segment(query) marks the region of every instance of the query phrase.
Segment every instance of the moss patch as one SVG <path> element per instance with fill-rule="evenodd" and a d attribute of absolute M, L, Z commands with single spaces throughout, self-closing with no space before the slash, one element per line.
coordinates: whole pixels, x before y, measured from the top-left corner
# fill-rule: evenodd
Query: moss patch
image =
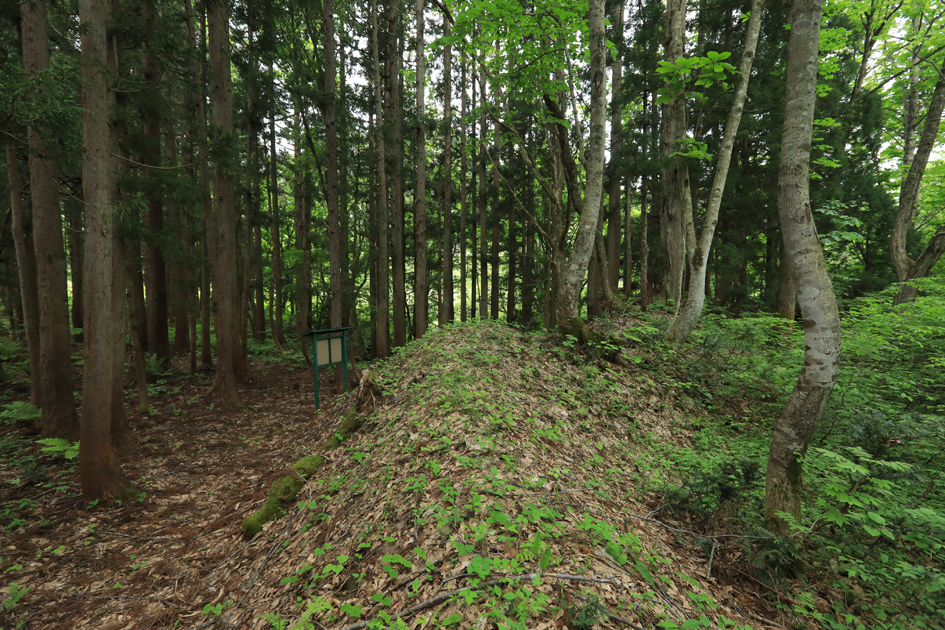
<path fill-rule="evenodd" d="M 267 501 L 261 509 L 245 519 L 242 525 L 243 533 L 246 538 L 251 538 L 257 534 L 265 523 L 281 517 L 289 506 L 294 502 L 304 483 L 326 462 L 325 457 L 314 455 L 305 457 L 290 466 L 293 473 L 280 475 L 273 482 L 268 494 Z M 327 439 L 315 451 L 322 452 L 336 449 L 346 440 L 357 432 L 364 424 L 366 412 L 373 408 L 375 399 L 379 394 L 376 383 L 376 375 L 369 371 L 362 380 L 354 406 L 345 416 L 337 432 Z"/>

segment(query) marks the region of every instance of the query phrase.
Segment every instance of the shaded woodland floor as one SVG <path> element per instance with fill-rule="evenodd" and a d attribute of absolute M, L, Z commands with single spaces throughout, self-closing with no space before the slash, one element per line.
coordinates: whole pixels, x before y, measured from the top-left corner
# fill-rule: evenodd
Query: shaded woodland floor
<path fill-rule="evenodd" d="M 494 627 L 506 609 L 458 597 L 475 576 L 529 575 L 541 565 L 545 583 L 517 590 L 515 579 L 507 583 L 522 599 L 528 628 L 576 627 L 575 612 L 600 599 L 600 627 L 651 628 L 666 619 L 724 618 L 743 628 L 783 627 L 761 584 L 745 573 L 738 545 L 716 537 L 710 558 L 694 542 L 689 523 L 659 518 L 660 500 L 636 485 L 643 471 L 632 460 L 634 438 L 641 430 L 672 447 L 686 448 L 688 439 L 671 395 L 631 370 L 598 378 L 606 363 L 581 365 L 560 353 L 554 338 L 520 334 L 496 323 L 439 330 L 381 368 L 384 396 L 362 433 L 331 455 L 322 475 L 302 488 L 298 505 L 249 542 L 240 535 L 241 520 L 262 505 L 269 482 L 333 433 L 351 400 L 338 395 L 340 384 L 332 373 L 322 371 L 322 410 L 316 413 L 310 368 L 256 359 L 251 382 L 240 388 L 248 414 L 218 412 L 208 389 L 213 373 L 185 376 L 183 368 L 153 382 L 152 414 L 131 419 L 139 450 L 121 458 L 122 467 L 144 492 L 139 502 L 83 508 L 72 464 L 23 446 L 0 465 L 0 503 L 5 518 L 0 569 L 8 599 L 11 581 L 30 590 L 0 616 L 0 627 L 112 630 L 162 628 L 270 628 L 288 620 L 305 627 L 360 628 L 377 615 L 402 614 L 410 627 Z M 3 427 L 7 440 L 24 435 L 23 428 Z M 432 602 L 425 613 L 404 614 L 417 605 Z M 21 384 L 10 393 L 25 397 Z"/>

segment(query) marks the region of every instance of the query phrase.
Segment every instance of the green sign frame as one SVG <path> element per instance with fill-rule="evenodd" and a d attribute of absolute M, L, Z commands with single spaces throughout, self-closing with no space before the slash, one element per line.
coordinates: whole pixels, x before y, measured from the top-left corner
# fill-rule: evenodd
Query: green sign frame
<path fill-rule="evenodd" d="M 312 341 L 314 372 L 314 383 L 316 402 L 316 409 L 320 409 L 319 372 L 319 367 L 327 367 L 341 363 L 343 367 L 345 394 L 349 393 L 348 363 L 347 356 L 347 331 L 353 327 L 344 327 L 331 329 L 313 330 L 300 336 L 304 337 L 311 337 Z"/>

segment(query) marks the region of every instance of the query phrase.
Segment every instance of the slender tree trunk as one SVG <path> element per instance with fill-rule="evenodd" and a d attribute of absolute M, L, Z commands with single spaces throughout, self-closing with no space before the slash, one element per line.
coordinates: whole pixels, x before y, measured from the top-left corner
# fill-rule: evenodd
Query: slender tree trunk
<path fill-rule="evenodd" d="M 307 181 L 302 158 L 302 134 L 300 120 L 301 103 L 297 101 L 294 119 L 294 218 L 295 248 L 302 253 L 295 274 L 295 334 L 299 336 L 310 330 L 311 300 L 311 248 L 310 244 L 311 226 L 311 213 L 308 203 Z M 304 356 L 308 357 L 307 350 L 309 339 L 301 339 Z"/>
<path fill-rule="evenodd" d="M 73 341 L 79 342 L 83 341 L 82 329 L 84 316 L 83 309 L 83 262 L 84 240 L 83 215 L 84 211 L 81 199 L 71 197 L 65 201 L 65 205 L 69 221 L 68 232 L 69 256 L 69 263 L 71 274 L 72 290 L 71 321 L 72 329 L 79 331 L 73 335 Z"/>
<path fill-rule="evenodd" d="M 452 220 L 452 127 L 452 47 L 447 43 L 444 47 L 444 159 L 443 220 L 442 288 L 443 296 L 441 313 L 439 319 L 440 326 L 454 320 L 453 308 L 454 300 L 453 267 Z M 444 37 L 451 36 L 449 19 L 444 15 L 443 21 Z"/>
<path fill-rule="evenodd" d="M 372 0 L 371 9 L 372 35 L 372 49 L 374 73 L 373 79 L 375 103 L 376 135 L 376 142 L 378 161 L 377 215 L 379 248 L 378 253 L 377 320 L 377 358 L 385 358 L 390 355 L 389 334 L 390 327 L 388 294 L 389 286 L 388 223 L 389 219 L 387 197 L 386 157 L 385 128 L 380 73 L 378 19 L 377 0 Z"/>
<path fill-rule="evenodd" d="M 30 151 L 29 162 L 37 291 L 39 312 L 39 375 L 42 380 L 42 433 L 44 437 L 57 437 L 74 441 L 79 435 L 79 421 L 74 399 L 71 372 L 70 332 L 65 258 L 58 184 L 58 165 L 54 147 L 48 146 L 37 125 L 27 125 L 27 135 Z M 42 73 L 49 68 L 49 50 L 44 0 L 21 4 L 24 71 L 31 77 Z"/>
<path fill-rule="evenodd" d="M 279 190 L 277 148 L 277 139 L 275 127 L 276 112 L 274 108 L 270 115 L 270 212 L 271 216 L 270 227 L 270 235 L 272 243 L 272 294 L 270 298 L 270 304 L 274 313 L 272 327 L 272 333 L 278 344 L 285 345 L 285 337 L 282 304 L 283 300 L 283 260 L 281 230 L 281 221 L 279 203 Z M 273 77 L 273 87 L 275 87 L 275 76 L 270 65 L 270 73 Z"/>
<path fill-rule="evenodd" d="M 424 0 L 416 0 L 416 25 L 417 31 L 416 54 L 416 96 L 417 118 L 415 150 L 416 186 L 414 198 L 415 293 L 414 300 L 414 314 L 415 338 L 419 339 L 426 332 L 428 325 L 428 286 L 426 224 L 426 194 L 425 190 L 426 168 L 425 123 L 424 119 L 425 101 L 425 76 L 424 17 L 423 12 Z"/>
<path fill-rule="evenodd" d="M 324 104 L 322 108 L 326 137 L 326 193 L 328 221 L 329 255 L 329 323 L 332 328 L 340 328 L 343 324 L 342 281 L 341 258 L 341 238 L 339 220 L 338 147 L 337 134 L 336 71 L 334 21 L 334 0 L 323 0 L 322 7 L 324 66 Z"/>
<path fill-rule="evenodd" d="M 486 120 L 484 112 L 480 119 L 480 141 L 479 192 L 480 213 L 479 220 L 479 234 L 480 242 L 479 246 L 480 280 L 479 311 L 479 317 L 483 319 L 487 318 L 488 281 L 487 256 L 487 198 L 486 175 Z M 481 102 L 485 103 L 487 98 L 485 85 L 482 86 Z"/>
<path fill-rule="evenodd" d="M 473 158 L 471 173 L 471 214 L 472 232 L 470 240 L 471 246 L 471 273 L 470 318 L 477 319 L 479 279 L 478 252 L 478 237 L 476 217 L 476 211 L 478 195 L 476 159 L 476 149 L 478 140 L 476 120 L 472 120 L 471 129 L 473 146 L 472 150 Z M 477 73 L 475 63 L 472 70 L 471 92 L 472 100 L 472 110 L 475 111 L 477 103 Z"/>
<path fill-rule="evenodd" d="M 112 444 L 113 426 L 125 421 L 121 383 L 124 365 L 124 273 L 118 232 L 114 228 L 117 219 L 116 156 L 118 152 L 117 131 L 110 121 L 115 95 L 109 90 L 108 79 L 115 72 L 116 44 L 114 39 L 108 40 L 106 33 L 111 20 L 109 3 L 90 0 L 79 0 L 79 17 L 81 25 L 81 66 L 83 82 L 83 177 L 87 232 L 85 258 L 85 355 L 84 359 L 79 464 L 81 489 L 86 501 L 119 496 L 131 486 L 118 464 Z"/>
<path fill-rule="evenodd" d="M 465 322 L 467 318 L 467 256 L 466 252 L 467 244 L 467 188 L 466 184 L 468 163 L 467 150 L 466 116 L 467 112 L 467 71 L 465 51 L 464 46 L 461 50 L 461 114 L 462 128 L 460 133 L 461 151 L 460 198 L 461 209 L 460 220 L 460 259 L 461 311 L 460 318 L 461 322 Z"/>
<path fill-rule="evenodd" d="M 35 254 L 33 248 L 32 237 L 27 235 L 22 204 L 22 181 L 19 174 L 18 163 L 13 137 L 7 135 L 6 146 L 7 170 L 11 197 L 12 233 L 15 248 L 20 287 L 24 325 L 31 379 L 31 389 L 30 404 L 39 407 L 42 403 L 42 383 L 40 361 L 40 342 L 39 309 Z M 36 427 L 41 428 L 41 423 Z"/>
<path fill-rule="evenodd" d="M 186 354 L 190 347 L 189 305 L 191 301 L 191 286 L 188 275 L 190 267 L 187 263 L 191 256 L 192 241 L 182 207 L 179 203 L 171 199 L 168 204 L 168 214 L 171 225 L 171 229 L 181 248 L 168 267 L 168 295 L 172 297 L 171 309 L 173 313 L 175 336 L 173 347 L 173 353 L 178 356 Z M 164 142 L 165 162 L 170 168 L 178 168 L 178 161 L 175 129 L 170 125 L 166 134 Z"/>
<path fill-rule="evenodd" d="M 692 243 L 689 247 L 689 286 L 685 300 L 666 333 L 666 339 L 672 343 L 681 343 L 687 340 L 698 322 L 705 302 L 705 282 L 710 250 L 714 236 L 734 145 L 745 103 L 752 64 L 760 30 L 764 0 L 752 0 L 751 12 L 733 102 L 727 119 L 717 160 L 702 231 L 697 242 L 691 236 L 686 238 Z M 686 212 L 687 234 L 695 234 L 692 212 Z"/>
<path fill-rule="evenodd" d="M 899 204 L 892 231 L 891 244 L 891 257 L 898 282 L 905 283 L 925 277 L 945 252 L 945 226 L 939 227 L 917 259 L 911 260 L 906 250 L 906 238 L 911 225 L 922 179 L 937 138 L 945 102 L 945 62 L 943 62 L 928 108 L 923 129 L 915 155 L 908 167 L 908 172 L 902 184 L 899 196 Z M 903 284 L 893 304 L 912 303 L 918 294 L 915 285 Z"/>
<path fill-rule="evenodd" d="M 168 321 L 167 271 L 163 249 L 159 243 L 164 229 L 164 188 L 158 183 L 151 183 L 149 187 L 145 220 L 148 236 L 144 243 L 148 349 L 166 366 L 170 356 Z M 155 182 L 159 176 L 154 167 L 161 167 L 161 134 L 160 129 L 162 101 L 160 86 L 160 71 L 158 67 L 158 52 L 154 50 L 153 37 L 155 29 L 155 0 L 144 0 L 141 5 L 143 42 L 142 63 L 144 80 L 149 93 L 148 98 L 142 100 L 141 116 L 144 122 L 144 132 L 145 140 L 142 155 L 145 176 Z"/>
<path fill-rule="evenodd" d="M 245 408 L 236 387 L 237 371 L 241 368 L 240 345 L 240 298 L 235 271 L 237 266 L 236 217 L 236 190 L 231 168 L 222 161 L 227 157 L 221 156 L 216 165 L 212 219 L 210 231 L 215 325 L 217 340 L 217 362 L 213 390 L 219 395 L 223 409 L 241 411 Z M 212 109 L 212 121 L 219 134 L 225 138 L 233 133 L 229 29 L 229 9 L 226 0 L 216 0 L 210 4 L 208 17 L 209 37 L 209 52 L 211 76 L 210 89 Z"/>
<path fill-rule="evenodd" d="M 617 290 L 620 267 L 621 231 L 621 181 L 619 165 L 619 158 L 622 147 L 622 57 L 618 50 L 614 54 L 612 65 L 611 128 L 611 147 L 608 226 L 607 232 L 608 278 L 612 292 Z M 622 44 L 624 25 L 624 0 L 620 0 L 613 6 L 614 16 L 614 41 Z M 629 242 L 629 230 L 627 236 Z"/>
<path fill-rule="evenodd" d="M 604 152 L 606 105 L 604 0 L 589 0 L 589 28 L 591 107 L 586 186 L 583 202 L 575 197 L 576 204 L 582 205 L 576 237 L 566 266 L 561 275 L 556 317 L 561 334 L 574 334 L 582 341 L 587 341 L 589 333 L 578 315 L 580 292 L 594 245 L 603 191 Z"/>
<path fill-rule="evenodd" d="M 647 203 L 647 186 L 645 177 L 641 187 L 641 230 L 640 253 L 640 297 L 641 311 L 646 313 L 649 294 L 648 271 L 648 237 L 649 217 Z"/>
<path fill-rule="evenodd" d="M 787 84 L 785 117 L 779 172 L 779 212 L 784 240 L 804 321 L 806 350 L 802 371 L 776 426 L 769 454 L 766 478 L 765 519 L 769 530 L 777 534 L 786 534 L 790 526 L 778 514 L 788 512 L 798 524 L 801 520 L 802 486 L 802 462 L 836 381 L 841 347 L 839 311 L 811 213 L 809 194 L 810 148 L 813 128 L 819 35 L 824 0 L 794 0 L 788 19 L 791 28 L 787 54 L 786 80 Z"/>
<path fill-rule="evenodd" d="M 632 184 L 627 180 L 626 189 L 626 199 L 624 216 L 625 254 L 623 280 L 623 294 L 625 298 L 629 298 L 631 294 L 632 284 L 632 273 L 633 263 L 631 243 L 632 243 L 631 221 L 632 199 Z"/>
<path fill-rule="evenodd" d="M 206 104 L 207 67 L 206 61 L 207 49 L 206 14 L 201 10 L 199 40 L 194 43 L 199 54 L 194 56 L 194 77 L 199 77 L 197 89 L 198 172 L 201 209 L 201 279 L 200 294 L 201 316 L 201 366 L 213 367 L 211 343 L 211 254 L 210 246 L 211 229 L 215 224 L 213 220 L 213 209 L 210 193 L 208 136 Z"/>
<path fill-rule="evenodd" d="M 404 42 L 402 16 L 398 3 L 392 1 L 387 8 L 387 19 L 388 33 L 385 88 L 385 124 L 390 130 L 390 144 L 387 148 L 388 156 L 390 199 L 389 203 L 392 247 L 392 274 L 393 346 L 398 347 L 405 346 L 407 337 L 405 266 L 405 247 L 404 178 L 403 174 L 404 142 L 402 124 L 404 117 L 401 86 L 401 70 L 403 63 L 402 47 Z"/>

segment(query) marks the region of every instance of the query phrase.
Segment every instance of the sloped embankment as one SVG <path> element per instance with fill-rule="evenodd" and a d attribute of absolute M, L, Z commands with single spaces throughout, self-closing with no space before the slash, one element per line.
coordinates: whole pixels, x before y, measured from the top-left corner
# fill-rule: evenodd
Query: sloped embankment
<path fill-rule="evenodd" d="M 592 618 L 619 626 L 653 628 L 657 622 L 699 620 L 699 627 L 764 627 L 760 620 L 737 608 L 728 591 L 705 579 L 706 561 L 700 554 L 675 555 L 671 532 L 650 526 L 634 460 L 634 438 L 646 431 L 684 442 L 670 431 L 674 410 L 629 370 L 573 358 L 571 351 L 544 337 L 522 333 L 498 324 L 455 325 L 432 333 L 378 368 L 382 397 L 360 432 L 326 456 L 329 462 L 300 491 L 298 507 L 262 530 L 258 560 L 245 570 L 244 592 L 235 593 L 227 622 L 254 627 L 336 628 L 435 627 L 516 628 L 587 627 Z"/>

